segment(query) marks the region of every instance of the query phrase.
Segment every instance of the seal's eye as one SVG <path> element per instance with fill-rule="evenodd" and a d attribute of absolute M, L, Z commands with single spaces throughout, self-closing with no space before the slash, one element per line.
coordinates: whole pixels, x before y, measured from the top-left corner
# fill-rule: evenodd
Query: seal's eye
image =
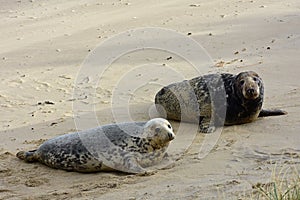
<path fill-rule="evenodd" d="M 253 77 L 253 79 L 255 82 L 259 80 L 255 77 Z"/>
<path fill-rule="evenodd" d="M 155 132 L 158 133 L 159 133 L 161 129 L 159 128 L 155 128 Z"/>
<path fill-rule="evenodd" d="M 240 85 L 242 85 L 246 82 L 243 80 L 242 80 L 240 81 Z"/>
<path fill-rule="evenodd" d="M 171 125 L 169 124 L 168 123 L 168 128 L 171 129 L 172 129 Z"/>

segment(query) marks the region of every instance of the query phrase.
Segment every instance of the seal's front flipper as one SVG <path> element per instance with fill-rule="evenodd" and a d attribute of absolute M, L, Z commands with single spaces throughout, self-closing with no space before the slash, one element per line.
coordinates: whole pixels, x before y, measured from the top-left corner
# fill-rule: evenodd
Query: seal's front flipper
<path fill-rule="evenodd" d="M 36 150 L 31 150 L 33 151 L 27 151 L 29 152 L 23 151 L 21 151 L 16 154 L 16 158 L 17 156 L 18 158 L 27 162 L 34 162 L 38 161 L 38 160 L 36 156 Z"/>
<path fill-rule="evenodd" d="M 261 110 L 258 117 L 262 117 L 273 116 L 282 115 L 286 115 L 287 113 L 288 112 L 278 109 L 265 109 Z"/>
<path fill-rule="evenodd" d="M 206 133 L 210 133 L 214 132 L 216 128 L 215 127 L 212 123 L 211 125 L 211 121 L 210 117 L 206 117 L 200 116 L 199 119 L 199 132 Z"/>
<path fill-rule="evenodd" d="M 124 164 L 125 170 L 123 170 L 129 173 L 140 174 L 146 173 L 146 169 L 142 168 L 135 157 L 131 156 L 130 156 L 126 158 L 125 159 L 125 164 L 124 162 L 125 166 Z"/>

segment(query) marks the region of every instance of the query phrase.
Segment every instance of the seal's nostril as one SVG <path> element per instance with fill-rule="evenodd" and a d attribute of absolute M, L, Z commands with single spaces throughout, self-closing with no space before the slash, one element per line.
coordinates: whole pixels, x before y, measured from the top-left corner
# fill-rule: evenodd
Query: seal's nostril
<path fill-rule="evenodd" d="M 173 140 L 175 138 L 173 133 L 170 133 L 169 131 L 168 136 L 170 140 Z"/>
<path fill-rule="evenodd" d="M 253 95 L 254 93 L 254 89 L 250 88 L 252 89 L 248 89 L 247 92 L 248 94 Z"/>

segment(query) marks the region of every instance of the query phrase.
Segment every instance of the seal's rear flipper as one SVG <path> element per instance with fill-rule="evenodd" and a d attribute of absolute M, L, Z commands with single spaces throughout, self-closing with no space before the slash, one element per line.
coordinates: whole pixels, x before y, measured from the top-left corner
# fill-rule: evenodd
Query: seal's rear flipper
<path fill-rule="evenodd" d="M 18 158 L 27 162 L 34 162 L 39 160 L 36 157 L 36 153 L 35 155 L 36 150 L 31 150 L 33 151 L 24 152 L 26 151 L 21 151 L 16 154 L 16 158 L 17 156 Z"/>
<path fill-rule="evenodd" d="M 268 110 L 262 109 L 264 110 L 261 110 L 258 117 L 262 117 L 273 116 L 282 115 L 286 115 L 287 113 L 288 112 L 278 109 L 274 109 L 270 110 L 272 109 L 266 109 Z"/>

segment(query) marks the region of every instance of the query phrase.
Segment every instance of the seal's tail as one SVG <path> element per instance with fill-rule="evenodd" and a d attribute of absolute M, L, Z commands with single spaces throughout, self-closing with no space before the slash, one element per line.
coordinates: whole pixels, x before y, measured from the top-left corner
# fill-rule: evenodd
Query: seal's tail
<path fill-rule="evenodd" d="M 21 151 L 16 154 L 16 158 L 17 156 L 18 158 L 27 162 L 33 162 L 38 161 L 36 154 L 36 150 L 31 150 L 33 151 L 27 151 L 29 152 L 23 151 Z"/>
<path fill-rule="evenodd" d="M 275 109 L 269 110 L 271 109 L 263 110 L 265 109 L 261 110 L 258 117 L 262 117 L 273 116 L 282 115 L 286 115 L 287 113 L 288 112 L 279 109 Z"/>

